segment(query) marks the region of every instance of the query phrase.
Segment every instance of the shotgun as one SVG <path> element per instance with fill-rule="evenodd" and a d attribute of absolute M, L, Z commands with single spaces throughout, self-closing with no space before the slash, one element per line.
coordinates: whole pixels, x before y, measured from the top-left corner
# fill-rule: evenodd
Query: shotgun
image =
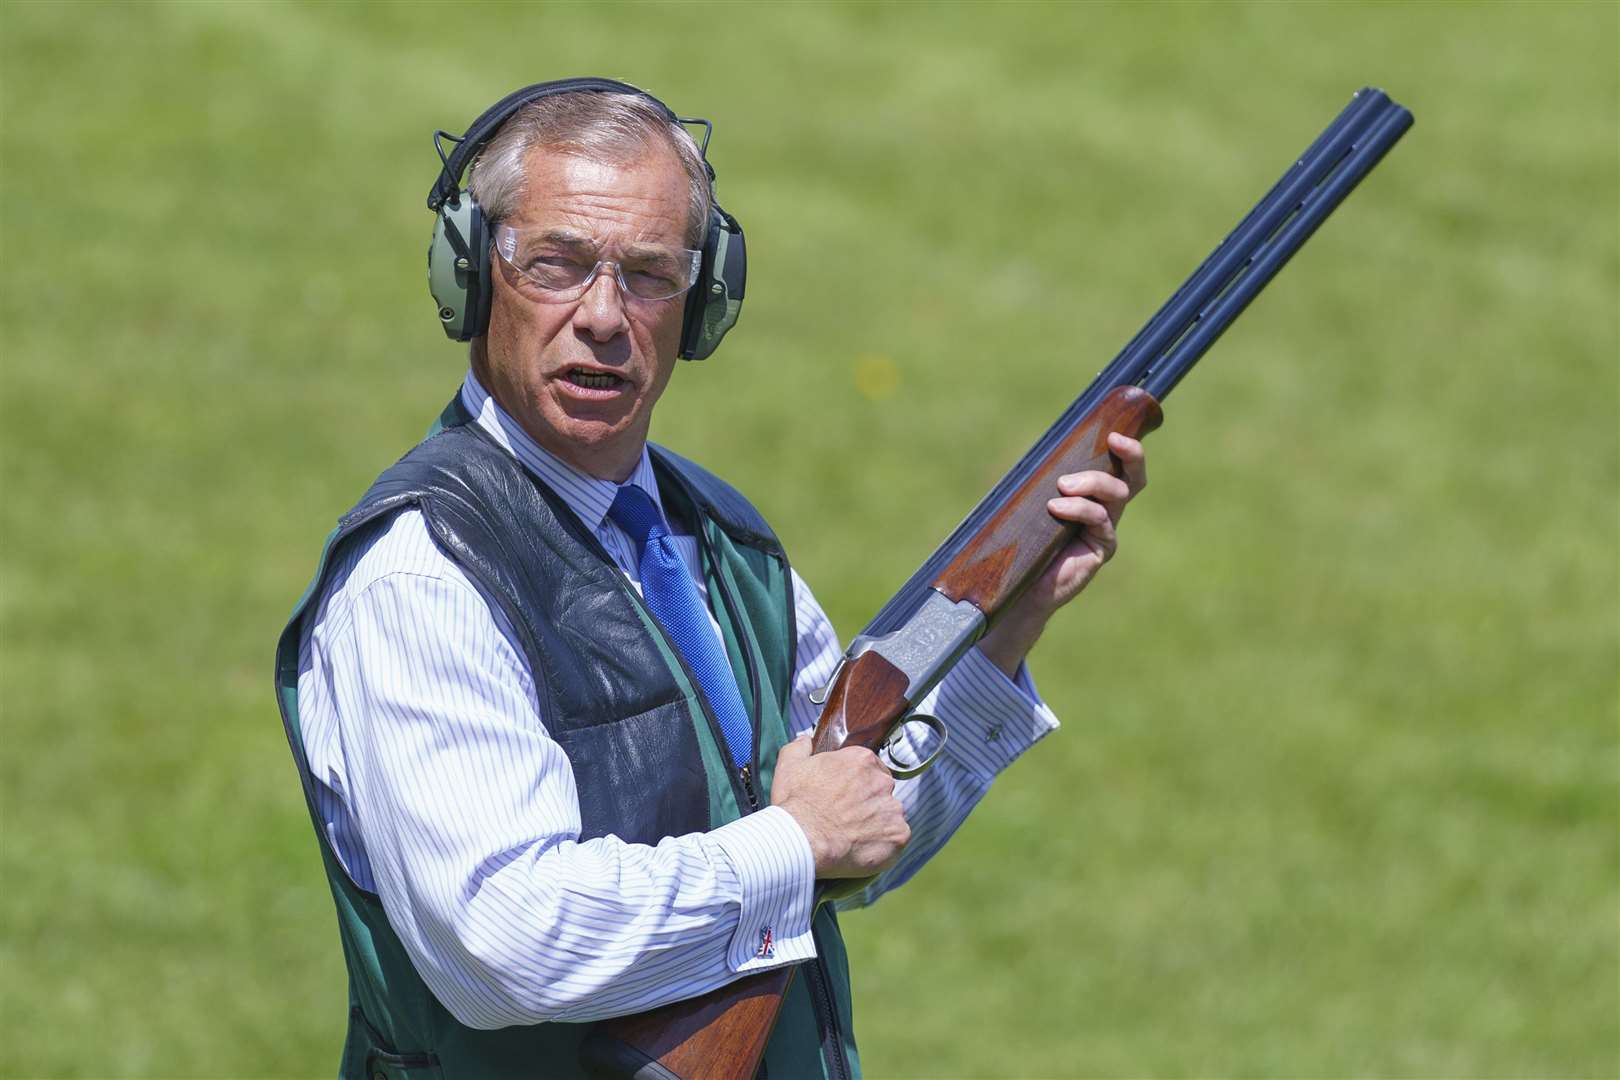
<path fill-rule="evenodd" d="M 811 748 L 818 753 L 856 744 L 885 754 L 896 775 L 914 775 L 936 759 L 945 733 L 937 720 L 909 712 L 1035 579 L 1074 535 L 1076 527 L 1053 518 L 1045 507 L 1061 474 L 1091 470 L 1121 471 L 1105 441 L 1112 431 L 1139 438 L 1161 425 L 1160 403 L 1313 232 L 1412 125 L 1412 114 L 1376 88 L 1363 89 L 1159 311 L 895 594 L 850 645 L 825 693 Z M 795 968 L 790 966 L 735 981 L 699 997 L 597 1024 L 582 1046 L 582 1062 L 592 1075 L 640 1080 L 748 1080 L 755 1075 Z M 940 736 L 924 761 L 902 766 L 894 758 L 899 733 L 914 718 L 932 725 Z M 820 882 L 818 904 L 861 889 L 866 882 Z"/>

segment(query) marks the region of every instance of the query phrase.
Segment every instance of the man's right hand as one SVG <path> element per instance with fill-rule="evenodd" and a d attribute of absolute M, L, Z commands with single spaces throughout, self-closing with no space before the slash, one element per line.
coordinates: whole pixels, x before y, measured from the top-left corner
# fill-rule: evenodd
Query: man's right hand
<path fill-rule="evenodd" d="M 791 813 L 810 841 L 818 879 L 870 877 L 892 866 L 912 835 L 900 803 L 893 793 L 894 778 L 871 750 L 852 746 L 820 754 L 811 754 L 811 740 L 804 736 L 785 745 L 778 754 L 772 785 L 772 803 Z"/>

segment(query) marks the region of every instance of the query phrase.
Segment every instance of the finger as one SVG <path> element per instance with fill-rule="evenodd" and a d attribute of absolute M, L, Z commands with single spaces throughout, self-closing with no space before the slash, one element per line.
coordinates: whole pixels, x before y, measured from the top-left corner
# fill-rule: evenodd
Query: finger
<path fill-rule="evenodd" d="M 1112 558 L 1117 550 L 1117 532 L 1113 519 L 1109 518 L 1099 525 L 1089 525 L 1082 536 L 1083 540 L 1089 542 L 1105 562 Z"/>
<path fill-rule="evenodd" d="M 861 779 L 863 784 L 869 785 L 866 789 L 872 794 L 886 797 L 892 795 L 896 781 L 888 766 L 873 753 L 870 767 L 863 763 L 862 768 L 864 775 Z"/>
<path fill-rule="evenodd" d="M 807 733 L 784 744 L 778 753 L 777 766 L 779 770 L 783 763 L 791 763 L 808 758 L 811 753 L 811 746 L 812 740 Z"/>
<path fill-rule="evenodd" d="M 1102 544 L 1088 533 L 1083 533 L 1061 554 L 1059 585 L 1066 585 L 1087 581 L 1101 566 L 1105 560 L 1106 552 Z"/>
<path fill-rule="evenodd" d="M 1100 526 L 1111 521 L 1108 508 L 1101 503 L 1078 497 L 1057 497 L 1049 500 L 1047 505 L 1050 513 L 1060 520 L 1087 526 Z"/>
<path fill-rule="evenodd" d="M 887 775 L 887 769 L 882 764 L 881 760 L 874 751 L 866 747 L 857 745 L 847 745 L 840 748 L 836 753 L 846 761 L 849 768 L 870 770 L 874 768 Z"/>
<path fill-rule="evenodd" d="M 1067 474 L 1059 477 L 1057 484 L 1059 491 L 1066 496 L 1080 496 L 1092 498 L 1102 502 L 1115 501 L 1123 502 L 1129 498 L 1131 491 L 1127 481 L 1110 473 L 1096 470 Z"/>
<path fill-rule="evenodd" d="M 1125 479 L 1133 495 L 1146 487 L 1147 479 L 1144 449 L 1140 441 L 1116 432 L 1109 435 L 1108 442 L 1110 451 L 1120 462 Z"/>
<path fill-rule="evenodd" d="M 1095 577 L 1103 565 L 1103 555 L 1092 545 L 1083 541 L 1076 551 L 1059 565 L 1051 599 L 1055 605 L 1060 606 L 1067 603 L 1084 590 Z"/>
<path fill-rule="evenodd" d="M 894 803 L 898 817 L 894 831 L 894 837 L 897 843 L 902 847 L 906 846 L 911 841 L 912 831 L 904 815 L 903 808 L 896 798 Z"/>

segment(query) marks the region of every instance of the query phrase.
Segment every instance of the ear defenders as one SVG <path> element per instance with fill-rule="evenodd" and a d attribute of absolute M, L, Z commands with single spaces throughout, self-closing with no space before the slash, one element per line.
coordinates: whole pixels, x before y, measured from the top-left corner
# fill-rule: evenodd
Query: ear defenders
<path fill-rule="evenodd" d="M 487 332 L 492 292 L 490 226 L 471 194 L 460 187 L 461 178 L 471 162 L 505 122 L 530 102 L 555 94 L 585 92 L 633 94 L 652 103 L 674 124 L 701 124 L 706 132 L 700 151 L 705 152 L 711 127 L 706 120 L 682 119 L 655 97 L 629 84 L 602 78 L 573 78 L 532 85 L 509 94 L 478 117 L 459 138 L 439 130 L 433 138 L 443 166 L 426 202 L 436 219 L 428 255 L 430 290 L 438 306 L 439 319 L 449 339 L 466 342 Z M 699 275 L 686 297 L 678 356 L 698 361 L 710 356 L 739 317 L 747 278 L 744 232 L 738 222 L 713 200 L 705 231 Z M 447 158 L 441 140 L 456 144 Z M 704 158 L 711 185 L 715 171 Z"/>

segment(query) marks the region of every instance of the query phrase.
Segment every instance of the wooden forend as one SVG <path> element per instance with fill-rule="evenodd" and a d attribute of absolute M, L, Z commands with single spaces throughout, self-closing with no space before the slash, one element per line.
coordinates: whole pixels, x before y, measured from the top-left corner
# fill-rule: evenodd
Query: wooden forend
<path fill-rule="evenodd" d="M 1159 427 L 1163 414 L 1156 399 L 1135 385 L 1115 388 L 1089 413 L 1067 435 L 937 578 L 933 586 L 952 600 L 969 600 L 991 619 L 1044 569 L 1076 532 L 1076 527 L 1053 518 L 1047 507 L 1048 500 L 1058 495 L 1057 480 L 1063 474 L 1093 470 L 1121 473 L 1120 465 L 1108 450 L 1107 436 L 1115 431 L 1137 439 Z"/>

